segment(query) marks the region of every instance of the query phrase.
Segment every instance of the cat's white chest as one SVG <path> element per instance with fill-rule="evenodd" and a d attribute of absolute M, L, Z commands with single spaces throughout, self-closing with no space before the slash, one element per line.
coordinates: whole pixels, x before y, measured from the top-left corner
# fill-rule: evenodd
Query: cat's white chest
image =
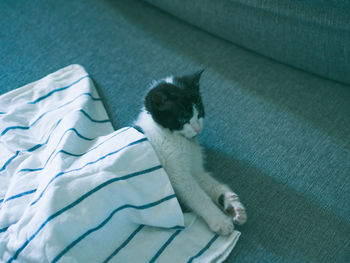
<path fill-rule="evenodd" d="M 189 139 L 178 133 L 171 132 L 167 129 L 162 128 L 154 122 L 150 115 L 143 111 L 136 122 L 144 131 L 146 135 L 153 147 L 163 167 L 168 170 L 170 166 L 180 172 L 181 169 L 189 171 L 193 170 L 193 168 L 201 162 L 202 158 L 202 154 L 200 146 L 196 139 Z"/>
<path fill-rule="evenodd" d="M 190 140 L 181 135 L 176 134 L 171 136 L 165 136 L 161 138 L 158 137 L 154 140 L 150 140 L 159 158 L 161 163 L 166 170 L 170 163 L 176 163 L 179 167 L 188 168 L 192 171 L 192 167 L 195 163 L 201 153 L 200 147 L 198 143 L 194 139 Z"/>

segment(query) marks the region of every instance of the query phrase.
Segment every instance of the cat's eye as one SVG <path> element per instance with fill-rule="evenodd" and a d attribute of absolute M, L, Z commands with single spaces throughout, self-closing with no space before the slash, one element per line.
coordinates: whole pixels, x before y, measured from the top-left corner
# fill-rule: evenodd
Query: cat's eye
<path fill-rule="evenodd" d="M 180 124 L 185 124 L 187 122 L 186 119 L 182 118 L 179 119 Z"/>

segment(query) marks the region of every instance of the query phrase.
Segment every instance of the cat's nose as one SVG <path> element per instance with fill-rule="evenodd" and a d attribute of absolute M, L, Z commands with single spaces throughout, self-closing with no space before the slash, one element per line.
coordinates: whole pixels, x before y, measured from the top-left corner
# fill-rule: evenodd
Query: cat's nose
<path fill-rule="evenodd" d="M 198 134 L 201 132 L 201 127 L 199 122 L 193 122 L 191 125 L 195 132 Z"/>

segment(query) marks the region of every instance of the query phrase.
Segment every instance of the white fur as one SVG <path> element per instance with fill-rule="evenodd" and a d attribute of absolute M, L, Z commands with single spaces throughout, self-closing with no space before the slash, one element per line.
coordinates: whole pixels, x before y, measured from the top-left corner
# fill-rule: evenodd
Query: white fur
<path fill-rule="evenodd" d="M 165 82 L 170 84 L 174 84 L 174 81 L 172 76 L 168 76 L 170 77 L 166 77 L 164 80 Z"/>
<path fill-rule="evenodd" d="M 243 205 L 235 203 L 235 206 L 230 206 L 231 196 L 235 195 L 229 187 L 218 182 L 204 169 L 202 149 L 194 136 L 202 129 L 202 120 L 198 118 L 198 112 L 195 112 L 193 119 L 183 132 L 172 132 L 168 129 L 162 127 L 155 122 L 150 114 L 143 109 L 135 123 L 142 128 L 158 156 L 162 165 L 166 171 L 174 188 L 175 192 L 181 203 L 190 208 L 205 220 L 212 230 L 220 234 L 229 234 L 234 230 L 233 222 L 245 221 L 246 216 L 244 211 L 244 216 L 238 216 L 243 213 L 244 209 Z M 235 217 L 228 215 L 221 211 L 216 204 L 221 194 L 224 194 L 224 208 L 232 208 L 235 213 Z M 238 200 L 233 201 L 238 202 Z"/>
<path fill-rule="evenodd" d="M 194 112 L 193 116 L 188 123 L 185 124 L 182 130 L 178 131 L 175 131 L 175 133 L 179 133 L 188 138 L 191 138 L 199 134 L 201 131 L 203 127 L 203 118 L 198 118 L 199 113 L 198 113 L 197 109 L 193 106 L 193 112 Z"/>

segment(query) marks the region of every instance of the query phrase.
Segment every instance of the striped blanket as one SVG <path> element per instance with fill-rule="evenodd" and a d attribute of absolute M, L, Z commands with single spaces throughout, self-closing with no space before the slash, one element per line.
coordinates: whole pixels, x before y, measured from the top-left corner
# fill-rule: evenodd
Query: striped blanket
<path fill-rule="evenodd" d="M 38 81 L 0 96 L 0 262 L 177 262 L 222 262 L 232 250 L 239 236 L 239 232 L 235 231 L 232 235 L 223 237 L 211 232 L 203 221 L 191 213 L 183 214 L 168 178 L 150 144 L 143 134 L 131 127 L 127 127 L 114 131 L 101 101 L 88 75 L 80 65 L 72 65 L 58 71 Z"/>

